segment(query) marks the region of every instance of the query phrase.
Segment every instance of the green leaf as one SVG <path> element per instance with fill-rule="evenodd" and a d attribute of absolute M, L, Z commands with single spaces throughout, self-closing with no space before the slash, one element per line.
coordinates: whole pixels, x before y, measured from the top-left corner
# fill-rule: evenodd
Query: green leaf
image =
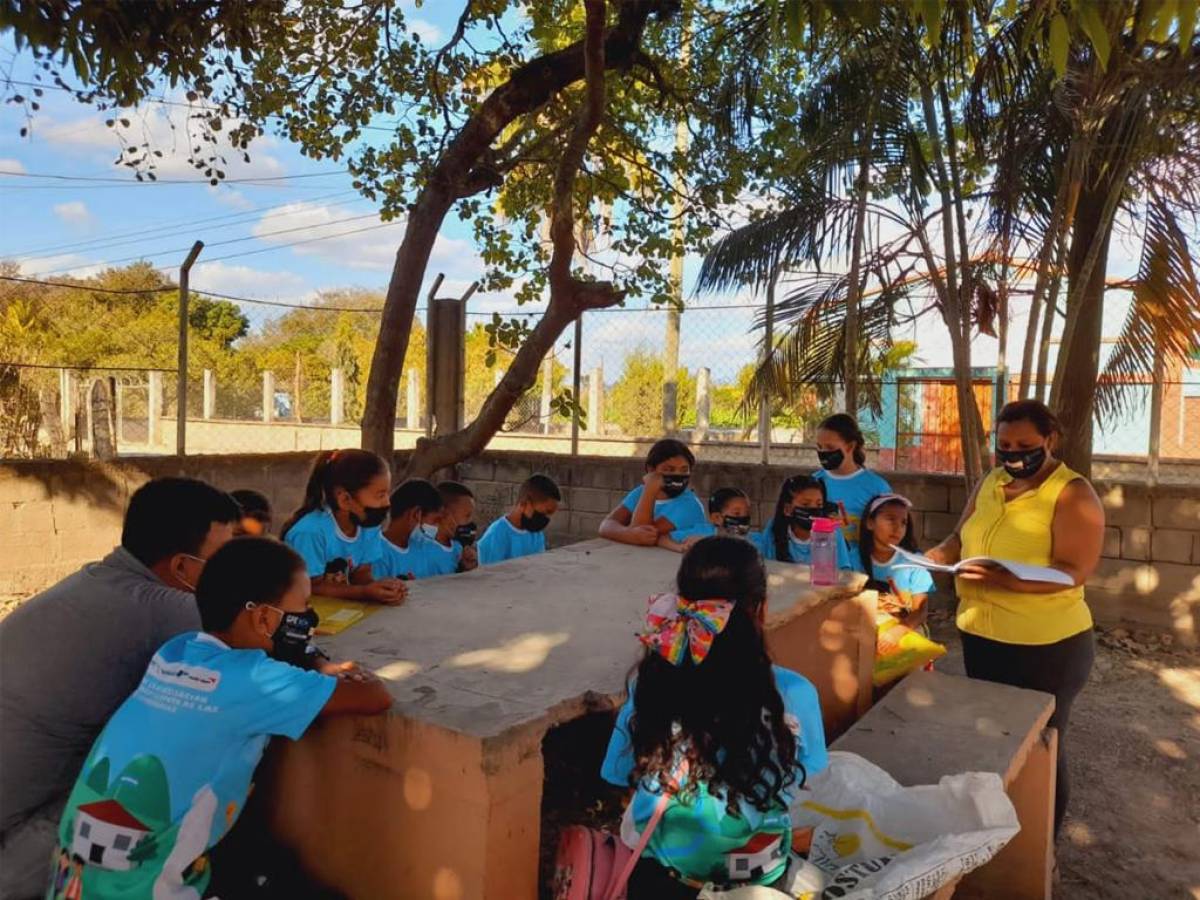
<path fill-rule="evenodd" d="M 1178 20 L 1179 24 L 1178 31 L 1181 51 L 1186 53 L 1192 42 L 1194 36 L 1197 17 L 1197 0 L 1178 0 Z"/>
<path fill-rule="evenodd" d="M 1154 41 L 1165 42 L 1168 38 L 1175 20 L 1176 4 L 1175 0 L 1164 0 L 1159 8 L 1151 33 L 1151 37 Z"/>
<path fill-rule="evenodd" d="M 1080 6 L 1079 15 L 1080 26 L 1091 42 L 1102 69 L 1107 69 L 1111 48 L 1110 40 L 1107 27 L 1103 19 L 1095 6 L 1089 3 L 1085 3 Z"/>
<path fill-rule="evenodd" d="M 1049 47 L 1054 68 L 1058 77 L 1062 78 L 1066 73 L 1069 47 L 1069 32 L 1067 22 L 1061 14 L 1056 14 L 1051 20 L 1049 34 Z"/>
<path fill-rule="evenodd" d="M 920 15 L 923 20 L 929 36 L 930 45 L 935 48 L 940 44 L 942 15 L 942 0 L 920 0 Z"/>

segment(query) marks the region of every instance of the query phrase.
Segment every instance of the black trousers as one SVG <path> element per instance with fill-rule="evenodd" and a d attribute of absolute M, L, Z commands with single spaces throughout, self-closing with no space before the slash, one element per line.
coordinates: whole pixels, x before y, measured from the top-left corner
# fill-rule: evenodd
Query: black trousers
<path fill-rule="evenodd" d="M 1095 645 L 1094 633 L 1090 629 L 1056 643 L 1047 645 L 1009 644 L 961 632 L 966 673 L 970 677 L 1049 693 L 1055 696 L 1055 710 L 1048 723 L 1058 730 L 1057 782 L 1054 824 L 1056 836 L 1064 818 L 1069 798 L 1069 782 L 1066 747 L 1066 733 L 1072 703 L 1087 682 L 1094 661 Z"/>

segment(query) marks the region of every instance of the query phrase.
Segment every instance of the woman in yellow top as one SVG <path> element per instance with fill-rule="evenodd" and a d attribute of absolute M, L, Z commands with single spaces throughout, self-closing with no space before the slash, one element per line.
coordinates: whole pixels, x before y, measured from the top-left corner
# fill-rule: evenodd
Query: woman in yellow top
<path fill-rule="evenodd" d="M 1059 734 L 1054 832 L 1060 828 L 1070 794 L 1064 740 L 1072 702 L 1087 682 L 1094 656 L 1093 622 L 1084 598 L 1084 584 L 1099 563 L 1104 533 L 1104 511 L 1091 483 L 1053 456 L 1062 429 L 1047 406 L 1031 399 L 1006 404 L 997 419 L 997 466 L 983 479 L 967 504 L 955 532 L 926 555 L 935 561 L 950 564 L 979 555 L 1054 568 L 1072 577 L 1073 587 L 1041 581 L 1021 581 L 1003 568 L 966 566 L 957 579 L 958 617 L 967 676 L 1054 694 L 1057 705 L 1050 722 Z"/>

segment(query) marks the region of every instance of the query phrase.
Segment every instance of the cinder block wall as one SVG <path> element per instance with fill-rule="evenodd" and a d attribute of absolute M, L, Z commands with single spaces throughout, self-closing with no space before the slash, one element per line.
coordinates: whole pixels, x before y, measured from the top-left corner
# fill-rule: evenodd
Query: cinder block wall
<path fill-rule="evenodd" d="M 178 473 L 203 478 L 225 489 L 253 487 L 270 497 L 279 523 L 299 502 L 312 453 L 128 458 L 109 464 L 79 461 L 14 461 L 0 464 L 0 596 L 28 596 L 103 554 L 119 542 L 121 516 L 130 494 L 151 477 Z M 1149 487 L 1133 483 L 1097 482 L 1108 516 L 1103 560 L 1087 591 L 1096 618 L 1106 622 L 1122 621 L 1174 631 L 1192 641 L 1200 632 L 1195 619 L 1200 612 L 1200 486 Z M 519 484 L 534 471 L 555 477 L 564 490 L 565 504 L 547 532 L 553 545 L 594 537 L 602 519 L 643 476 L 642 460 L 491 451 L 458 467 L 458 476 L 476 491 L 481 525 L 502 514 L 514 500 Z M 914 515 L 923 547 L 938 542 L 952 529 L 966 500 L 962 481 L 952 476 L 886 473 L 894 488 L 914 501 Z M 721 485 L 744 488 L 754 502 L 756 526 L 769 519 L 782 480 L 797 470 L 782 467 L 706 462 L 701 458 L 693 481 L 702 498 Z"/>

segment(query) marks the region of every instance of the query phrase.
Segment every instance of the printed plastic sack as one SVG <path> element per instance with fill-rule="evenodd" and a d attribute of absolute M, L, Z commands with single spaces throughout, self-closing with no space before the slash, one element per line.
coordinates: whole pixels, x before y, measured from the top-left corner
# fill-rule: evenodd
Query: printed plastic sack
<path fill-rule="evenodd" d="M 877 647 L 873 675 L 873 686 L 884 687 L 945 654 L 945 647 L 924 637 L 892 616 L 883 614 L 877 616 Z"/>
<path fill-rule="evenodd" d="M 877 766 L 854 754 L 833 751 L 828 769 L 810 779 L 810 790 L 801 792 L 791 812 L 795 828 L 814 828 L 808 859 L 793 858 L 785 883 L 770 887 L 746 887 L 726 891 L 706 886 L 698 900 L 779 900 L 784 895 L 808 900 L 920 900 L 990 860 L 1019 830 L 1017 817 L 999 776 L 993 773 L 969 773 L 943 777 L 937 785 L 903 787 Z"/>

